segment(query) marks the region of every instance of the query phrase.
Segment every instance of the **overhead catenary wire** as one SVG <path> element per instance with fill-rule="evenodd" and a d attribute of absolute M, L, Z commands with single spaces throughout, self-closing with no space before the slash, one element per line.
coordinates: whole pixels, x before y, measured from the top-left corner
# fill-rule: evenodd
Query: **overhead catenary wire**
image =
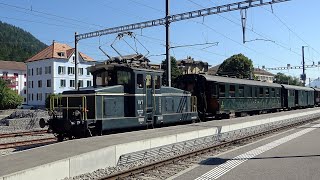
<path fill-rule="evenodd" d="M 285 27 L 294 35 L 304 43 L 306 44 L 304 45 L 306 45 L 314 51 L 319 55 L 320 55 L 319 51 L 318 51 L 315 49 L 307 42 L 297 33 L 284 22 L 284 20 L 283 20 L 273 11 L 271 11 L 263 7 L 260 7 L 270 13 Z M 311 62 L 313 61 L 305 58 L 307 60 Z"/>
<path fill-rule="evenodd" d="M 92 23 L 85 22 L 80 20 L 67 17 L 65 17 L 58 15 L 54 14 L 50 14 L 50 13 L 37 10 L 33 9 L 31 9 L 23 7 L 10 4 L 2 2 L 0 2 L 0 5 L 2 5 L 13 8 L 20 9 L 27 11 L 38 13 L 40 14 L 49 16 L 59 18 L 66 20 L 67 20 L 80 23 L 87 25 L 90 25 L 95 26 L 100 28 L 104 28 L 104 26 L 99 25 Z"/>
<path fill-rule="evenodd" d="M 245 28 L 245 29 L 250 31 L 259 36 L 263 38 L 264 39 L 256 38 L 257 39 L 246 41 L 249 42 L 256 40 L 261 40 L 273 43 L 276 45 L 297 55 L 300 57 L 302 56 L 302 54 L 292 50 L 292 48 L 288 47 L 287 48 L 284 44 L 283 46 L 284 43 L 278 43 L 277 41 L 271 40 L 272 39 L 265 35 L 264 35 L 261 33 L 259 33 L 252 29 L 250 29 L 246 27 Z M 218 16 L 223 18 L 237 25 L 242 27 L 242 25 L 241 24 L 230 19 L 220 14 L 217 14 Z M 202 8 L 204 8 L 204 6 L 203 6 L 198 3 L 196 3 L 192 0 L 186 0 Z M 307 60 L 310 60 L 306 58 L 304 58 Z"/>

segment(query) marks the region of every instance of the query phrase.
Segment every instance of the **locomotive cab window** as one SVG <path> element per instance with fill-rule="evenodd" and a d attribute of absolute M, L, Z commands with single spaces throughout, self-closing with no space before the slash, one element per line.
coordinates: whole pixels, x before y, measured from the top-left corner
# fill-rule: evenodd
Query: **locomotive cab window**
<path fill-rule="evenodd" d="M 150 75 L 146 75 L 146 87 L 148 88 L 152 88 L 152 76 Z"/>
<path fill-rule="evenodd" d="M 101 72 L 95 75 L 95 85 L 98 86 L 109 86 L 115 84 L 111 81 L 113 81 L 112 75 L 113 76 L 111 72 L 105 71 L 103 72 Z"/>
<path fill-rule="evenodd" d="M 129 84 L 129 83 L 131 80 L 131 74 L 130 72 L 122 71 L 117 71 L 117 84 L 121 85 L 128 84 Z"/>
<path fill-rule="evenodd" d="M 161 84 L 160 83 L 161 81 L 160 76 L 156 75 L 158 76 L 155 76 L 154 82 L 155 80 L 155 89 L 160 89 Z"/>
<path fill-rule="evenodd" d="M 143 74 L 137 74 L 137 87 L 140 88 L 144 88 L 144 85 Z"/>

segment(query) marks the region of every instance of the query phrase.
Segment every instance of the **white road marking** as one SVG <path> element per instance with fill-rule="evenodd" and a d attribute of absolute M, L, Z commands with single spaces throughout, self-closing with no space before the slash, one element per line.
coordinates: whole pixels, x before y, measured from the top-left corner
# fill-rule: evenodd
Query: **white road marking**
<path fill-rule="evenodd" d="M 291 140 L 303 135 L 312 131 L 316 128 L 320 127 L 320 123 L 309 128 L 300 131 L 282 138 L 264 145 L 252 150 L 238 156 L 230 160 L 229 160 L 206 173 L 196 179 L 197 180 L 212 180 L 217 179 L 225 174 L 234 168 L 246 161 L 253 158 L 254 157 L 278 146 Z"/>

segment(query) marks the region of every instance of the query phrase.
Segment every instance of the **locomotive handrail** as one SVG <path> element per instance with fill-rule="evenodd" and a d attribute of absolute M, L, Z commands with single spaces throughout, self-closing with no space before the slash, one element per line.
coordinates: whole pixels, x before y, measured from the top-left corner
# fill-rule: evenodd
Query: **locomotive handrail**
<path fill-rule="evenodd" d="M 195 96 L 191 96 L 191 112 L 197 112 L 197 97 Z"/>

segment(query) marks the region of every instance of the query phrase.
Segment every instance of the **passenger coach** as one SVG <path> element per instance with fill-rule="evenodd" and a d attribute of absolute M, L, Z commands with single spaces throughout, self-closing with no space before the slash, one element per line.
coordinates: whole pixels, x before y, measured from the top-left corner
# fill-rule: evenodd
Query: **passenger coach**
<path fill-rule="evenodd" d="M 197 74 L 182 75 L 176 80 L 178 88 L 180 88 L 191 92 L 193 96 L 196 96 L 198 101 L 198 109 L 200 117 L 203 119 L 214 116 L 220 118 L 229 118 L 230 113 L 235 113 L 236 116 L 241 116 L 245 114 L 257 114 L 263 111 L 276 111 L 282 108 L 281 103 L 281 90 L 282 86 L 278 84 L 243 79 Z"/>

